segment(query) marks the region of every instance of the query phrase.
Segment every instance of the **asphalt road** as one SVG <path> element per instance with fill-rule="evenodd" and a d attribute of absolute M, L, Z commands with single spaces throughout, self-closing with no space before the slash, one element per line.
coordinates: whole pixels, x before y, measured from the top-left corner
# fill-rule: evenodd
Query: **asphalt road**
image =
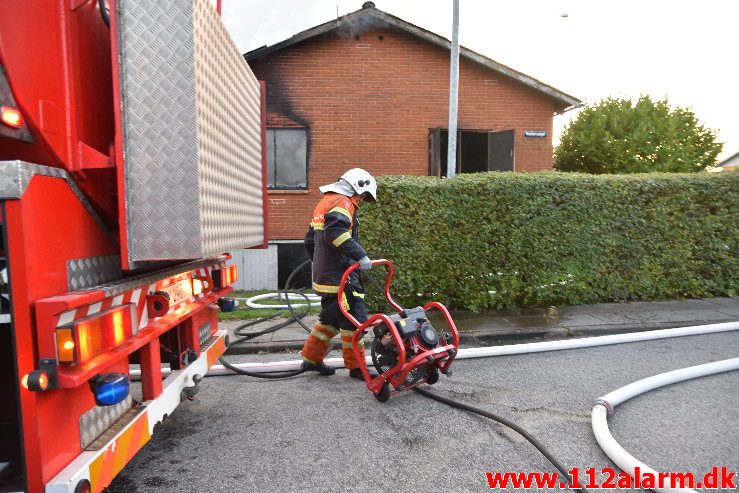
<path fill-rule="evenodd" d="M 453 409 L 408 391 L 394 396 L 385 404 L 378 403 L 360 382 L 350 379 L 344 369 L 331 377 L 305 376 L 274 382 L 239 376 L 206 378 L 196 401 L 183 403 L 109 487 L 108 492 L 396 492 L 472 492 L 489 490 L 485 472 L 508 471 L 526 472 L 555 470 L 536 449 L 514 432 L 490 420 Z M 428 388 L 445 396 L 494 412 L 520 424 L 548 447 L 568 468 L 579 467 L 582 475 L 587 468 L 615 467 L 595 442 L 589 421 L 593 399 L 639 379 L 679 368 L 739 356 L 739 332 L 725 333 L 548 353 L 458 361 L 453 375 Z M 716 465 L 739 471 L 739 405 L 739 371 L 678 384 L 645 394 L 621 405 L 609 419 L 612 435 L 634 456 L 658 470 L 703 473 Z M 276 360 L 297 357 L 273 354 L 261 359 Z M 253 361 L 260 356 L 240 356 L 234 361 Z"/>

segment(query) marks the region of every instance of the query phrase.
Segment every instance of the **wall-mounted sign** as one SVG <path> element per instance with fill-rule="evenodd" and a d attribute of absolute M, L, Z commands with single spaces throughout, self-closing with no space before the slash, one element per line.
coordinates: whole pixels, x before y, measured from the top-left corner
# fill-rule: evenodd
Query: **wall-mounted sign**
<path fill-rule="evenodd" d="M 527 137 L 542 138 L 546 137 L 547 133 L 546 131 L 525 130 L 527 131 L 524 131 L 524 136 Z"/>

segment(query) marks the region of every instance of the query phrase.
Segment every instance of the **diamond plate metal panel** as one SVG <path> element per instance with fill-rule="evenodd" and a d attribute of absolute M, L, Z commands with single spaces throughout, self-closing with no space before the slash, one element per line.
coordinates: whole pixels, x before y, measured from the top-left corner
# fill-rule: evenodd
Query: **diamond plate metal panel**
<path fill-rule="evenodd" d="M 252 247 L 263 242 L 262 195 L 260 91 L 258 82 L 237 50 L 226 29 L 208 0 L 194 0 L 196 90 L 199 135 L 198 148 L 201 183 L 201 210 L 203 250 L 212 253 L 229 251 L 245 246 L 240 242 L 247 240 Z"/>
<path fill-rule="evenodd" d="M 31 179 L 35 175 L 41 175 L 64 179 L 71 185 L 72 183 L 67 174 L 63 169 L 44 166 L 17 160 L 12 161 L 0 161 L 0 199 L 17 199 L 22 197 Z M 75 192 L 77 193 L 76 187 L 74 187 Z"/>
<path fill-rule="evenodd" d="M 107 256 L 93 257 L 78 259 L 67 260 L 68 291 L 75 291 L 85 289 L 122 278 L 122 274 L 119 255 L 111 255 Z"/>
<path fill-rule="evenodd" d="M 171 0 L 165 3 L 154 0 L 120 0 L 117 5 L 124 167 L 124 187 L 127 220 L 126 231 L 129 262 L 194 259 L 263 243 L 259 85 L 208 0 Z"/>
<path fill-rule="evenodd" d="M 134 405 L 131 395 L 118 404 L 111 406 L 97 406 L 81 416 L 79 420 L 80 442 L 81 448 L 85 449 L 92 443 L 116 421 L 128 411 Z"/>
<path fill-rule="evenodd" d="M 205 322 L 199 329 L 199 341 L 202 347 L 210 339 L 211 335 L 211 329 L 210 322 Z"/>

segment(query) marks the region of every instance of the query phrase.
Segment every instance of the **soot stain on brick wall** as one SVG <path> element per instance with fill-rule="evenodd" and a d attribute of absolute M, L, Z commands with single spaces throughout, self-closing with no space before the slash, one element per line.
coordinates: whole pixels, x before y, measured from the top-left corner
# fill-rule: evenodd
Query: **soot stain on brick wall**
<path fill-rule="evenodd" d="M 310 186 L 311 151 L 312 147 L 312 132 L 311 121 L 296 110 L 292 101 L 290 92 L 282 81 L 280 75 L 276 74 L 274 69 L 270 63 L 270 57 L 268 56 L 257 61 L 250 62 L 251 67 L 257 79 L 265 81 L 267 90 L 267 106 L 268 112 L 277 113 L 286 117 L 301 125 L 306 130 L 306 143 L 307 185 Z"/>

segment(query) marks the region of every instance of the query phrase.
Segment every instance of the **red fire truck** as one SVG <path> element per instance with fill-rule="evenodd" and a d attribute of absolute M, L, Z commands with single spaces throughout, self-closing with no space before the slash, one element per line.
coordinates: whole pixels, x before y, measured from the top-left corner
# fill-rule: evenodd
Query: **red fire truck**
<path fill-rule="evenodd" d="M 225 332 L 218 329 L 217 304 L 229 305 L 228 294 L 237 274 L 226 252 L 265 244 L 264 93 L 226 31 L 210 0 L 0 0 L 0 397 L 0 492 L 100 492 L 151 437 L 155 426 L 196 391 L 199 380 L 225 350 Z M 174 370 L 164 380 L 162 364 Z M 130 382 L 133 371 L 141 382 Z"/>

